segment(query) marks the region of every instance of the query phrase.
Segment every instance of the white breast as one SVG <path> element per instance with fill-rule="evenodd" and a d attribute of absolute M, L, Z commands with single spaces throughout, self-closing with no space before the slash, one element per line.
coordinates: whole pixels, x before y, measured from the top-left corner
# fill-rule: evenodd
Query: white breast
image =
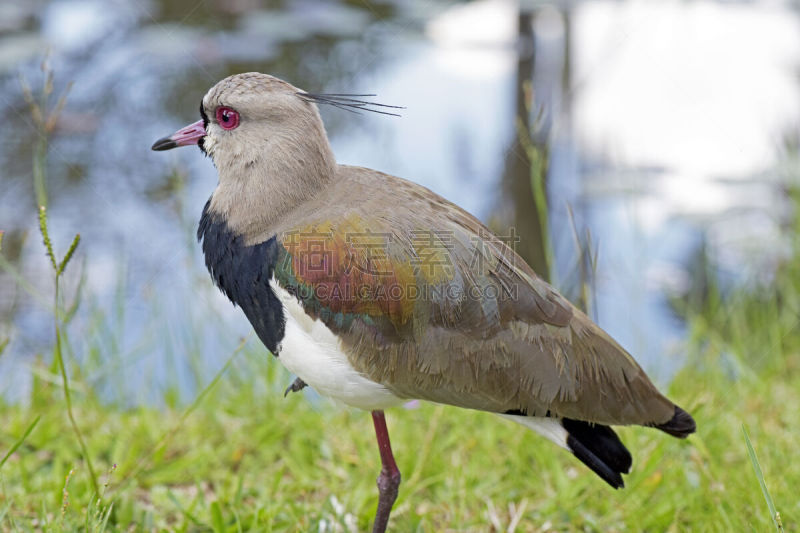
<path fill-rule="evenodd" d="M 321 395 L 332 398 L 350 406 L 368 410 L 377 410 L 399 405 L 404 401 L 393 394 L 384 386 L 371 380 L 353 368 L 346 355 L 342 351 L 340 341 L 328 327 L 320 320 L 315 320 L 306 313 L 298 300 L 281 287 L 273 277 L 269 284 L 282 303 L 286 321 L 285 334 L 280 343 L 278 359 L 288 370 L 299 377 Z"/>

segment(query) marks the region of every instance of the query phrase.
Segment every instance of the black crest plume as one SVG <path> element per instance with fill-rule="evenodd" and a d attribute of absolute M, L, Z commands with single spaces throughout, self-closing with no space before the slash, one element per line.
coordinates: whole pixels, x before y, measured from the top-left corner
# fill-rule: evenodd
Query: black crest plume
<path fill-rule="evenodd" d="M 297 95 L 305 101 L 321 104 L 325 104 L 354 113 L 360 114 L 361 111 L 367 111 L 386 115 L 397 116 L 402 116 L 397 113 L 391 112 L 375 108 L 404 109 L 404 107 L 388 105 L 360 99 L 362 98 L 375 97 L 375 94 L 318 94 L 303 92 L 298 92 Z"/>

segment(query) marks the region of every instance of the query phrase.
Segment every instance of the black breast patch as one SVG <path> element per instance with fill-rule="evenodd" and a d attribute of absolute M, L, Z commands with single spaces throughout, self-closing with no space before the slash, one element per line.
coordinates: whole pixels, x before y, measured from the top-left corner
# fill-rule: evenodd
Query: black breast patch
<path fill-rule="evenodd" d="M 279 245 L 275 236 L 259 244 L 248 246 L 244 244 L 242 237 L 237 235 L 229 229 L 225 220 L 209 212 L 210 199 L 204 208 L 197 234 L 198 241 L 201 241 L 207 267 L 214 282 L 233 303 L 241 307 L 263 344 L 277 357 L 278 347 L 285 333 L 285 320 L 282 304 L 269 285 L 279 254 Z"/>

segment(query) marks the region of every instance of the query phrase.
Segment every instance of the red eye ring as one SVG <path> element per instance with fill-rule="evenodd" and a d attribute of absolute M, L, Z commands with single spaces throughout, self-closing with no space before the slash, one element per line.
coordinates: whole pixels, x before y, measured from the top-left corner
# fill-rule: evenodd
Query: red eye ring
<path fill-rule="evenodd" d="M 232 130 L 238 127 L 240 120 L 239 113 L 230 107 L 221 106 L 216 109 L 215 116 L 217 122 L 219 126 L 226 130 Z"/>

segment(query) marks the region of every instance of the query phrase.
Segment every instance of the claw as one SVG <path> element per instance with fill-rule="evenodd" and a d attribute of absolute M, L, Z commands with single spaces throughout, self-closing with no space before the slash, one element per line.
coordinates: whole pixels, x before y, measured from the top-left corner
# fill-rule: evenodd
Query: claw
<path fill-rule="evenodd" d="M 291 392 L 297 392 L 301 390 L 307 386 L 307 385 L 302 379 L 298 377 L 293 381 L 291 385 L 287 387 L 284 393 L 284 398 Z"/>

